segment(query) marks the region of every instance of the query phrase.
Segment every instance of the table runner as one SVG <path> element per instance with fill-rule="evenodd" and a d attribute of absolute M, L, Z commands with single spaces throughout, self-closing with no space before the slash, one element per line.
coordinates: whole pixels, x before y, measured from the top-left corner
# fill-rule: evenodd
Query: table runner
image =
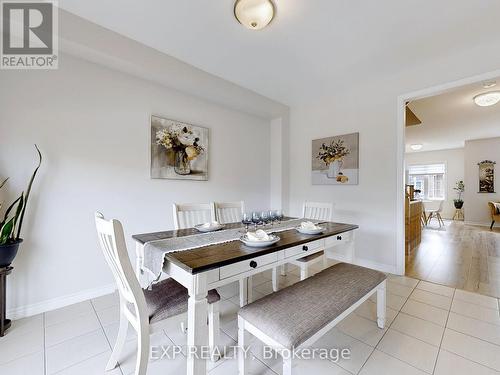
<path fill-rule="evenodd" d="M 221 230 L 214 232 L 193 234 L 188 236 L 149 241 L 144 244 L 144 262 L 143 267 L 150 272 L 158 279 L 161 274 L 165 255 L 169 253 L 195 249 L 211 245 L 215 245 L 238 240 L 245 232 L 244 228 L 240 227 L 231 229 Z M 318 222 L 317 220 L 296 219 L 292 219 L 283 222 L 262 228 L 267 233 L 275 233 L 293 229 L 305 221 Z"/>

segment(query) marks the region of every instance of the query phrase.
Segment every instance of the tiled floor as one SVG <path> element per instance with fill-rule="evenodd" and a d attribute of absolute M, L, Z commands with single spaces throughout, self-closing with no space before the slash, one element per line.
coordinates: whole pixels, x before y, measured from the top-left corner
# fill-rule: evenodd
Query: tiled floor
<path fill-rule="evenodd" d="M 405 277 L 390 276 L 388 284 L 388 320 L 385 330 L 378 329 L 375 323 L 375 297 L 367 301 L 318 342 L 314 347 L 339 348 L 350 348 L 352 358 L 335 363 L 329 360 L 295 361 L 294 374 L 352 374 L 373 375 L 440 374 L 500 374 L 500 326 L 499 303 L 497 299 Z M 0 340 L 0 375 L 30 374 L 35 375 L 98 375 L 102 374 L 117 334 L 118 324 L 118 299 L 116 295 L 110 295 L 15 322 L 8 335 Z M 223 345 L 235 345 L 237 337 L 238 285 L 232 284 L 221 289 L 221 339 Z M 165 330 L 152 336 L 152 345 L 186 345 L 186 336 L 180 330 L 180 323 L 186 316 L 179 316 L 169 320 Z M 278 360 L 264 360 L 257 340 L 252 339 L 252 352 L 255 357 L 249 365 L 251 375 L 273 375 L 282 373 Z M 113 375 L 128 375 L 133 373 L 135 362 L 135 336 L 130 330 L 120 366 L 106 374 Z M 176 375 L 185 373 L 185 357 L 174 360 L 159 360 L 150 362 L 148 374 Z M 236 360 L 227 358 L 210 364 L 210 375 L 237 375 Z M 255 277 L 255 299 L 271 292 L 270 271 Z M 298 281 L 298 273 L 296 268 L 280 280 L 282 287 Z"/>

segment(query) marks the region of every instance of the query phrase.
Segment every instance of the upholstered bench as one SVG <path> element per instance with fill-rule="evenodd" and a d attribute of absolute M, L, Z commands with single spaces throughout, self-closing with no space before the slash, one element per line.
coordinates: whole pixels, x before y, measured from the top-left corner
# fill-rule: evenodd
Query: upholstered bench
<path fill-rule="evenodd" d="M 339 263 L 313 276 L 265 297 L 240 309 L 238 316 L 239 375 L 245 375 L 244 345 L 244 335 L 247 330 L 267 345 L 274 348 L 278 352 L 297 350 L 311 345 L 330 330 L 339 322 L 370 297 L 373 293 L 377 292 L 377 324 L 379 328 L 383 328 L 385 324 L 386 304 L 386 275 L 381 272 L 351 264 Z M 283 356 L 283 375 L 291 375 L 292 368 L 291 356 Z"/>

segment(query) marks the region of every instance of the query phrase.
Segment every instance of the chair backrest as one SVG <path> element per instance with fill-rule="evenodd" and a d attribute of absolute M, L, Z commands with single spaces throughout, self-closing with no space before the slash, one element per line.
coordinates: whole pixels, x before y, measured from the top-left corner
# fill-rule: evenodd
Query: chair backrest
<path fill-rule="evenodd" d="M 439 207 L 442 201 L 432 200 L 425 200 L 427 201 L 423 201 L 424 209 L 427 212 L 435 212 L 439 210 Z"/>
<path fill-rule="evenodd" d="M 439 205 L 437 211 L 439 213 L 441 213 L 443 209 L 444 201 L 445 200 L 441 200 L 439 203 Z"/>
<path fill-rule="evenodd" d="M 305 201 L 303 205 L 303 212 L 302 217 L 308 219 L 328 221 L 331 221 L 333 216 L 333 210 L 334 204 L 330 203 L 313 202 Z"/>
<path fill-rule="evenodd" d="M 216 220 L 215 211 L 213 203 L 191 204 L 181 204 L 173 203 L 173 213 L 174 225 L 175 229 L 180 229 L 191 228 L 198 224 L 206 223 L 211 222 Z"/>
<path fill-rule="evenodd" d="M 222 224 L 240 222 L 242 218 L 244 211 L 244 204 L 243 200 L 238 202 L 215 202 L 214 205 L 216 213 L 216 218 L 218 222 Z"/>
<path fill-rule="evenodd" d="M 117 220 L 106 220 L 100 212 L 95 212 L 95 222 L 100 245 L 107 263 L 111 270 L 114 278 L 116 282 L 121 299 L 133 304 L 136 312 L 135 316 L 142 320 L 147 318 L 147 309 L 144 294 L 138 281 L 129 258 L 126 246 L 123 229 L 121 223 Z"/>

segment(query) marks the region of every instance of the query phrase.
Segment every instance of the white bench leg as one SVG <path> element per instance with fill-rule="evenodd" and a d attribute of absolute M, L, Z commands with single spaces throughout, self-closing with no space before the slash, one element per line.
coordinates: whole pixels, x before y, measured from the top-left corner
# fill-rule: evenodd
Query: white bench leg
<path fill-rule="evenodd" d="M 286 263 L 282 265 L 281 268 L 281 276 L 286 276 L 287 274 L 287 263 Z"/>
<path fill-rule="evenodd" d="M 244 307 L 247 303 L 248 298 L 247 291 L 247 278 L 244 278 L 239 280 L 239 293 L 240 303 L 240 307 Z"/>
<path fill-rule="evenodd" d="M 277 267 L 274 267 L 272 270 L 272 283 L 273 291 L 276 292 L 278 291 L 278 271 Z"/>
<path fill-rule="evenodd" d="M 218 355 L 215 355 L 215 351 L 217 350 L 217 346 L 219 342 L 220 329 L 219 312 L 219 302 L 209 304 L 209 313 L 208 317 L 209 329 L 209 346 L 211 350 L 212 355 L 211 356 L 213 362 L 218 361 L 220 359 Z"/>
<path fill-rule="evenodd" d="M 379 328 L 383 329 L 385 325 L 386 313 L 386 281 L 384 281 L 377 290 L 377 324 Z"/>
<path fill-rule="evenodd" d="M 309 275 L 308 271 L 308 267 L 307 264 L 302 264 L 300 267 L 300 279 L 301 281 L 307 279 Z"/>
<path fill-rule="evenodd" d="M 245 352 L 243 349 L 245 345 L 245 333 L 244 322 L 242 318 L 238 317 L 238 375 L 245 375 Z"/>
<path fill-rule="evenodd" d="M 323 265 L 323 269 L 329 268 L 328 267 L 328 257 L 326 255 L 326 250 L 325 253 L 323 255 L 322 259 Z"/>
<path fill-rule="evenodd" d="M 292 375 L 292 361 L 291 356 L 288 358 L 283 358 L 283 375 Z"/>
<path fill-rule="evenodd" d="M 253 277 L 251 276 L 250 275 L 247 279 L 247 304 L 253 302 Z"/>

